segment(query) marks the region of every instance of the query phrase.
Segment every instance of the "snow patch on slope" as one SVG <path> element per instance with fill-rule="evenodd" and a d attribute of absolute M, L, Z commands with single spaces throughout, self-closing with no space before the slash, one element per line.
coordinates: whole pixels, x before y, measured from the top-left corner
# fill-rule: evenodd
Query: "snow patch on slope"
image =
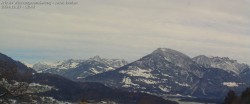
<path fill-rule="evenodd" d="M 161 86 L 160 84 L 159 89 L 165 92 L 170 92 L 170 88 L 166 87 L 165 88 L 162 84 Z"/>
<path fill-rule="evenodd" d="M 129 75 L 130 76 L 135 76 L 147 78 L 157 78 L 155 77 L 151 74 L 151 72 L 153 70 L 149 69 L 142 69 L 138 67 L 132 67 L 134 68 L 130 67 L 130 70 L 124 70 L 120 71 L 120 73 Z"/>
<path fill-rule="evenodd" d="M 155 80 L 145 79 L 138 79 L 135 81 L 145 82 L 143 83 L 150 84 L 157 84 L 159 82 L 153 81 Z"/>
<path fill-rule="evenodd" d="M 189 85 L 185 83 L 180 83 L 175 81 L 175 83 L 181 86 L 189 87 Z"/>
<path fill-rule="evenodd" d="M 78 63 L 74 62 L 70 64 L 70 68 L 75 68 L 80 64 Z"/>
<path fill-rule="evenodd" d="M 109 67 L 104 69 L 107 71 L 109 71 L 116 70 L 112 67 Z"/>
<path fill-rule="evenodd" d="M 224 87 L 225 86 L 232 87 L 238 87 L 240 85 L 238 83 L 234 82 L 223 82 Z"/>
<path fill-rule="evenodd" d="M 138 85 L 133 83 L 131 79 L 128 77 L 124 77 L 122 81 L 122 83 L 124 83 L 123 87 L 129 87 L 134 86 L 138 86 Z"/>
<path fill-rule="evenodd" d="M 91 68 L 90 71 L 94 73 L 95 74 L 101 73 L 94 68 Z"/>

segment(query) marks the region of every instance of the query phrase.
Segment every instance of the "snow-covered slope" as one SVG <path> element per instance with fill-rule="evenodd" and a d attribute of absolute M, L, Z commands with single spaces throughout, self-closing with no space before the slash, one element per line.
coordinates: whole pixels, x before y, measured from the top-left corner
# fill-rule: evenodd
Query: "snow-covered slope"
<path fill-rule="evenodd" d="M 95 56 L 86 61 L 95 61 L 107 64 L 108 65 L 113 67 L 114 68 L 118 68 L 127 64 L 129 63 L 123 59 L 110 59 L 102 58 L 99 56 Z"/>
<path fill-rule="evenodd" d="M 53 69 L 58 72 L 69 69 L 77 67 L 78 64 L 84 60 L 76 60 L 70 59 L 68 60 L 63 61 L 51 62 L 39 62 L 35 64 L 34 64 L 32 68 L 36 70 L 38 73 L 49 72 L 50 69 Z"/>
<path fill-rule="evenodd" d="M 208 57 L 203 55 L 199 55 L 201 56 L 194 57 L 193 60 L 200 65 L 201 65 L 207 68 L 217 68 L 222 69 L 226 71 L 231 72 L 235 74 L 239 75 L 239 74 L 247 69 L 249 69 L 249 66 L 246 64 L 242 64 L 237 62 L 236 60 L 232 60 L 227 57 Z"/>
<path fill-rule="evenodd" d="M 40 63 L 42 62 L 33 65 L 33 67 L 37 72 L 42 73 L 50 73 L 57 74 L 76 80 L 84 78 L 88 76 L 89 76 L 105 72 L 113 70 L 122 66 L 126 65 L 128 63 L 124 60 L 120 59 L 105 59 L 98 56 L 95 56 L 91 58 L 86 60 L 77 60 L 71 59 L 63 61 L 60 61 L 52 63 Z"/>
<path fill-rule="evenodd" d="M 52 68 L 57 67 L 56 63 L 43 62 L 39 62 L 35 64 L 31 67 L 34 69 L 39 73 L 40 73 L 46 70 L 47 69 L 48 69 Z"/>

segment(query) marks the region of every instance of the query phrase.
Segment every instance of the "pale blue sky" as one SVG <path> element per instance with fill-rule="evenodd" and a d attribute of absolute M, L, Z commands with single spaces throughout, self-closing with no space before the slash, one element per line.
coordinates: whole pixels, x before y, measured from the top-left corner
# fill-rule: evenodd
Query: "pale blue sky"
<path fill-rule="evenodd" d="M 9 55 L 15 59 L 31 63 L 42 61 L 53 61 L 71 58 L 84 59 L 97 55 L 107 58 L 122 58 L 129 61 L 133 61 L 145 55 L 150 53 L 158 47 L 171 48 L 182 52 L 192 57 L 203 54 L 209 56 L 223 56 L 238 60 L 238 61 L 250 64 L 250 0 L 78 0 L 79 4 L 75 6 L 42 6 L 32 10 L 4 10 L 0 9 L 0 52 Z"/>

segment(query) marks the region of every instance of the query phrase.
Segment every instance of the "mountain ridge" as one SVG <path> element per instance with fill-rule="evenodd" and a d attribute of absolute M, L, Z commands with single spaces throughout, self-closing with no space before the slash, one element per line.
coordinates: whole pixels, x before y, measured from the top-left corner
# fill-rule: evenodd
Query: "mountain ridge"
<path fill-rule="evenodd" d="M 34 64 L 33 68 L 37 70 L 38 72 L 43 73 L 51 73 L 61 75 L 68 78 L 75 80 L 77 80 L 89 76 L 101 73 L 108 71 L 115 70 L 115 69 L 120 67 L 123 66 L 128 63 L 128 62 L 122 59 L 110 59 L 102 58 L 99 56 L 95 56 L 88 59 L 82 60 L 77 60 L 71 59 L 62 61 L 58 61 L 53 64 L 46 64 L 40 63 Z"/>
<path fill-rule="evenodd" d="M 238 63 L 237 60 L 233 60 L 227 57 L 208 57 L 204 55 L 199 55 L 201 56 L 197 56 L 193 58 L 193 62 L 194 61 L 200 65 L 201 65 L 207 68 L 215 68 L 224 69 L 225 71 L 232 72 L 238 75 L 247 69 L 249 69 L 249 65 L 242 63 Z"/>
<path fill-rule="evenodd" d="M 108 86 L 123 89 L 133 91 L 137 91 L 161 95 L 168 94 L 170 95 L 177 94 L 185 96 L 204 97 L 222 97 L 226 94 L 229 89 L 236 86 L 232 86 L 229 84 L 235 83 L 240 90 L 246 85 L 240 85 L 240 83 L 243 83 L 242 78 L 235 75 L 223 69 L 215 67 L 206 67 L 202 65 L 197 63 L 194 59 L 178 51 L 173 50 L 168 48 L 159 48 L 151 53 L 139 59 L 116 70 L 99 74 L 85 78 L 83 81 L 90 81 L 99 82 L 104 84 Z"/>
<path fill-rule="evenodd" d="M 0 54 L 0 75 L 12 69 L 20 70 L 33 70 L 28 74 L 30 74 L 28 77 L 25 73 L 24 76 L 27 76 L 27 80 L 22 80 L 24 84 L 28 85 L 28 89 L 32 86 L 36 86 L 39 88 L 39 92 L 37 89 L 34 93 L 29 92 L 28 94 L 25 94 L 29 100 L 23 100 L 15 96 L 13 97 L 6 97 L 3 99 L 7 99 L 8 104 L 9 104 L 8 100 L 14 101 L 13 104 L 18 103 L 49 103 L 58 104 L 57 100 L 60 100 L 59 104 L 63 103 L 68 104 L 71 102 L 74 104 L 83 101 L 92 102 L 90 103 L 106 102 L 110 101 L 114 103 L 125 104 L 140 104 L 144 102 L 151 104 L 161 104 L 165 103 L 170 104 L 178 104 L 177 102 L 166 100 L 162 98 L 152 95 L 142 93 L 132 92 L 128 92 L 117 89 L 111 88 L 99 83 L 87 82 L 86 83 L 82 82 L 76 82 L 58 75 L 47 73 L 32 73 L 35 71 L 32 69 L 19 62 L 14 60 L 6 55 Z M 12 83 L 14 79 L 15 80 L 19 81 L 23 76 L 17 76 L 12 79 Z M 4 90 L 1 90 L 5 87 L 1 83 L 0 87 L 1 91 L 0 92 L 2 94 Z M 11 77 L 16 73 L 8 73 Z M 14 86 L 22 82 L 17 82 L 12 86 Z M 0 78 L 8 78 L 5 76 L 0 76 Z M 22 71 L 16 71 L 22 75 Z M 2 96 L 0 96 L 0 100 L 2 103 Z M 21 65 L 16 65 L 16 63 L 19 64 Z M 2 83 L 2 79 L 0 82 Z"/>

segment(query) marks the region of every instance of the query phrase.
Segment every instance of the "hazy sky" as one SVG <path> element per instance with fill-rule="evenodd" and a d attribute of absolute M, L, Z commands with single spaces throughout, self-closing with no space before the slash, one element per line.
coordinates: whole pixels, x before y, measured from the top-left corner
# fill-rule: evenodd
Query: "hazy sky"
<path fill-rule="evenodd" d="M 197 55 L 220 56 L 230 57 L 239 61 L 250 64 L 250 0 L 79 0 L 78 5 L 72 6 L 39 6 L 35 9 L 31 10 L 6 10 L 0 9 L 0 52 L 8 55 L 15 59 L 31 63 L 42 61 L 53 61 L 71 58 L 84 59 L 97 55 L 107 58 L 122 58 L 129 61 L 133 61 L 145 55 L 150 53 L 158 47 L 169 48 L 180 51 L 192 57 Z"/>

